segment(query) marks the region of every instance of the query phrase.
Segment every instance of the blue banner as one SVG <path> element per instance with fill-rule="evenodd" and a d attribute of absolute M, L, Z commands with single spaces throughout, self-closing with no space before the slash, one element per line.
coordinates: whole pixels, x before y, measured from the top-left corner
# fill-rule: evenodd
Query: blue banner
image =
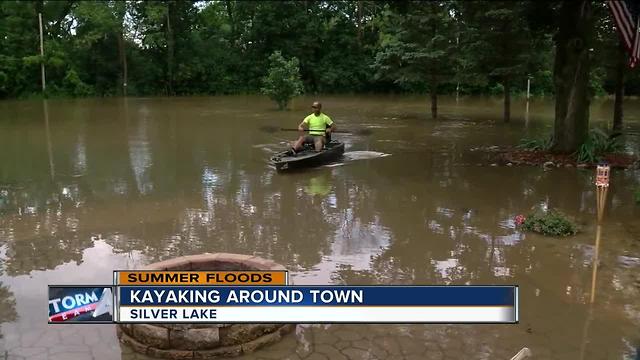
<path fill-rule="evenodd" d="M 119 303 L 123 306 L 145 305 L 150 306 L 255 306 L 259 305 L 268 306 L 512 306 L 516 305 L 516 286 L 510 286 L 239 286 L 235 287 L 223 286 L 119 286 Z"/>

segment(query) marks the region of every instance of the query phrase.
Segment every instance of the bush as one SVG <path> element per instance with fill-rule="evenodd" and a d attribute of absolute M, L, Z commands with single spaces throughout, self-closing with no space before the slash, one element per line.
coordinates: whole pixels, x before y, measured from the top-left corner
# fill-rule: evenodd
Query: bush
<path fill-rule="evenodd" d="M 285 108 L 290 100 L 295 96 L 302 94 L 303 90 L 303 84 L 301 80 L 299 69 L 299 63 L 298 59 L 294 57 L 290 60 L 286 60 L 279 51 L 275 51 L 269 58 L 270 67 L 267 74 L 263 79 L 263 84 L 262 93 L 268 96 L 277 103 L 280 110 Z"/>
<path fill-rule="evenodd" d="M 92 87 L 83 82 L 75 70 L 71 69 L 66 72 L 66 74 L 63 79 L 63 83 L 64 91 L 68 94 L 74 97 L 79 97 L 88 96 L 92 95 L 93 91 Z"/>
<path fill-rule="evenodd" d="M 578 162 L 585 163 L 595 163 L 600 161 L 603 155 L 622 151 L 623 145 L 618 136 L 609 136 L 604 130 L 597 128 L 595 128 L 590 130 L 587 140 L 579 148 L 576 155 Z"/>
<path fill-rule="evenodd" d="M 531 231 L 550 236 L 567 236 L 577 234 L 577 226 L 570 221 L 566 216 L 559 212 L 555 211 L 548 211 L 550 212 L 528 215 L 522 224 L 522 229 L 526 231 Z"/>

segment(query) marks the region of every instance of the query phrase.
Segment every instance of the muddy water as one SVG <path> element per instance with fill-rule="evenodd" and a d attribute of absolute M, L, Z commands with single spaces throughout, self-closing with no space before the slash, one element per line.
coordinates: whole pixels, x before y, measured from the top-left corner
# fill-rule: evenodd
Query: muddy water
<path fill-rule="evenodd" d="M 295 284 L 520 284 L 520 325 L 444 326 L 440 325 L 330 326 L 301 326 L 282 342 L 251 355 L 247 359 L 414 359 L 508 359 L 525 346 L 531 349 L 536 359 L 633 359 L 640 344 L 640 208 L 632 203 L 632 190 L 640 181 L 638 170 L 614 171 L 599 253 L 599 265 L 594 277 L 595 198 L 592 170 L 565 168 L 548 171 L 531 167 L 491 167 L 474 147 L 513 144 L 521 137 L 545 135 L 551 127 L 552 103 L 543 100 L 515 104 L 513 122 L 503 125 L 499 99 L 442 99 L 440 121 L 428 120 L 424 99 L 415 97 L 323 97 L 326 112 L 344 129 L 372 129 L 371 136 L 347 135 L 335 136 L 347 144 L 347 153 L 342 163 L 287 175 L 276 174 L 265 162 L 270 154 L 281 149 L 292 133 L 261 132 L 260 126 L 293 127 L 310 111 L 310 97 L 295 100 L 292 111 L 277 112 L 269 101 L 258 97 L 217 97 L 213 98 L 70 100 L 0 102 L 0 354 L 10 359 L 144 359 L 118 343 L 113 326 L 46 326 L 46 284 L 110 283 L 112 269 L 128 269 L 175 256 L 218 251 L 254 254 L 272 259 L 289 267 Z M 539 207 L 557 208 L 578 219 L 582 232 L 571 239 L 552 239 L 519 232 L 514 226 L 513 217 Z M 640 125 L 640 102 L 629 101 L 625 108 L 628 150 L 638 152 Z M 601 100 L 592 106 L 593 122 L 605 124 L 611 113 L 611 102 Z M 594 303 L 590 304 L 592 281 L 596 281 Z"/>

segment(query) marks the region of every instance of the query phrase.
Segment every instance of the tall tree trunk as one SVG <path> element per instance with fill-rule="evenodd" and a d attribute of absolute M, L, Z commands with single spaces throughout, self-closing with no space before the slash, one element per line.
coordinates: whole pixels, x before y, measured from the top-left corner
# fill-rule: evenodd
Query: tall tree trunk
<path fill-rule="evenodd" d="M 128 79 L 127 60 L 126 54 L 124 36 L 121 28 L 118 35 L 118 48 L 119 56 L 121 63 L 122 86 L 123 96 L 126 97 L 127 95 L 127 83 Z"/>
<path fill-rule="evenodd" d="M 434 72 L 431 75 L 431 82 L 430 86 L 431 96 L 431 114 L 433 119 L 437 119 L 437 95 L 438 85 L 437 76 Z M 438 29 L 435 22 L 432 22 L 431 28 L 432 38 L 436 37 L 438 33 Z M 429 5 L 434 6 L 434 4 L 432 3 Z M 434 10 L 433 7 L 429 9 Z"/>
<path fill-rule="evenodd" d="M 118 54 L 120 62 L 121 68 L 122 93 L 125 98 L 127 96 L 128 76 L 127 61 L 126 50 L 125 46 L 126 44 L 124 36 L 125 30 L 125 16 L 127 12 L 127 8 L 128 6 L 126 1 L 114 3 L 113 6 L 113 10 L 119 25 L 117 30 Z"/>
<path fill-rule="evenodd" d="M 231 28 L 231 32 L 232 38 L 235 41 L 236 28 L 234 19 L 233 14 L 233 12 L 231 0 L 225 0 L 225 5 L 230 24 Z"/>
<path fill-rule="evenodd" d="M 554 131 L 552 147 L 553 152 L 570 153 L 576 151 L 586 138 L 588 133 L 590 96 L 588 87 L 590 70 L 589 51 L 591 41 L 592 17 L 591 0 L 563 0 L 559 15 L 562 20 L 555 39 L 556 51 L 554 67 L 554 81 L 556 98 L 555 111 Z"/>
<path fill-rule="evenodd" d="M 438 85 L 437 80 L 433 76 L 430 88 L 431 111 L 431 115 L 433 119 L 437 119 L 437 89 Z"/>
<path fill-rule="evenodd" d="M 171 26 L 170 16 L 171 12 L 171 4 L 167 2 L 167 10 L 166 14 L 167 26 L 167 34 L 166 32 L 167 40 L 167 73 L 168 91 L 168 95 L 173 95 L 173 73 L 174 51 L 174 35 Z"/>
<path fill-rule="evenodd" d="M 356 18 L 357 34 L 358 44 L 361 44 L 363 31 L 362 25 L 363 7 L 364 5 L 362 0 L 358 0 L 356 3 Z"/>
<path fill-rule="evenodd" d="M 510 122 L 510 108 L 511 104 L 510 87 L 510 81 L 509 79 L 505 79 L 503 83 L 504 95 L 504 108 L 503 112 L 504 118 L 504 122 Z"/>
<path fill-rule="evenodd" d="M 624 44 L 620 41 L 618 52 L 618 57 L 616 65 L 616 73 L 615 94 L 614 107 L 612 132 L 622 132 L 623 116 L 624 82 L 624 75 L 626 64 L 626 52 Z"/>

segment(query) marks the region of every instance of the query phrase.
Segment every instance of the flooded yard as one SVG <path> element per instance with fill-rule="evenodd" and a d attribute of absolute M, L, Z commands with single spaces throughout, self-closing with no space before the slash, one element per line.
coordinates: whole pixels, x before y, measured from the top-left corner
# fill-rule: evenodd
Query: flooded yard
<path fill-rule="evenodd" d="M 596 202 L 593 169 L 491 166 L 474 147 L 516 144 L 523 137 L 546 136 L 552 129 L 553 103 L 548 99 L 514 104 L 512 123 L 501 122 L 501 101 L 484 98 L 442 98 L 439 120 L 430 120 L 426 98 L 382 96 L 322 96 L 323 109 L 342 130 L 370 128 L 371 135 L 334 134 L 347 145 L 342 162 L 291 174 L 278 174 L 266 163 L 270 155 L 284 148 L 295 133 L 261 132 L 261 126 L 294 127 L 310 112 L 311 97 L 295 99 L 291 111 L 279 112 L 264 97 L 219 97 L 100 99 L 95 100 L 0 101 L 0 358 L 19 359 L 145 359 L 118 342 L 114 325 L 53 326 L 46 323 L 47 284 L 111 284 L 113 269 L 133 269 L 163 259 L 205 252 L 229 252 L 258 255 L 287 266 L 294 284 L 515 284 L 520 286 L 520 324 L 511 325 L 301 325 L 283 341 L 241 359 L 508 359 L 525 346 L 532 350 L 534 359 L 634 359 L 640 340 L 640 207 L 633 202 L 633 190 L 640 185 L 640 169 L 613 170 L 599 250 L 599 267 L 594 273 Z M 550 238 L 518 231 L 513 218 L 537 208 L 555 208 L 576 219 L 581 229 L 576 237 Z M 637 153 L 640 149 L 640 101 L 625 103 L 626 148 Z M 611 101 L 596 101 L 592 106 L 591 125 L 604 125 L 611 117 Z M 595 301 L 590 303 L 593 282 Z"/>

